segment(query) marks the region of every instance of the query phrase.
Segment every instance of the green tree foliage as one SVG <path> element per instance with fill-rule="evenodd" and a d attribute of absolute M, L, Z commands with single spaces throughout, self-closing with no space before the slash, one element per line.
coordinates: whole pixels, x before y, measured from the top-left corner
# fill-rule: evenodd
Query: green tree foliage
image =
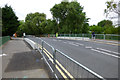
<path fill-rule="evenodd" d="M 112 27 L 105 28 L 104 33 L 107 34 L 117 34 L 118 31 L 116 30 L 118 29 L 113 26 L 110 26 Z"/>
<path fill-rule="evenodd" d="M 6 6 L 2 8 L 2 35 L 5 36 L 10 35 L 11 36 L 16 32 L 17 28 L 19 25 L 18 17 L 15 15 L 15 13 L 11 7 L 11 6 L 4 5 Z"/>
<path fill-rule="evenodd" d="M 102 34 L 104 32 L 104 28 L 103 28 L 99 26 L 93 25 L 94 26 L 90 26 L 89 29 L 90 31 L 94 31 L 96 35 L 97 34 Z"/>
<path fill-rule="evenodd" d="M 120 12 L 118 8 L 120 7 L 117 5 L 120 5 L 120 1 L 118 2 L 113 1 L 115 0 L 110 0 L 112 1 L 107 1 L 106 3 L 107 9 L 104 10 L 104 11 L 107 17 L 108 15 L 108 14 L 112 12 L 116 13 L 120 15 Z"/>
<path fill-rule="evenodd" d="M 79 3 L 75 1 L 71 2 L 64 1 L 59 4 L 54 5 L 53 8 L 50 9 L 51 12 L 53 16 L 53 19 L 56 21 L 58 25 L 55 27 L 57 27 L 57 31 L 60 33 L 86 33 L 88 32 L 88 28 L 89 24 L 86 22 L 88 22 L 88 18 L 86 18 L 86 15 L 84 11 L 83 13 L 83 7 L 81 7 Z"/>
<path fill-rule="evenodd" d="M 20 24 L 18 28 L 17 27 L 17 32 L 18 36 L 23 36 L 23 32 L 26 32 L 28 30 L 26 29 L 25 31 L 26 26 L 25 28 L 25 23 L 22 19 L 19 23 Z"/>
<path fill-rule="evenodd" d="M 55 34 L 57 31 L 57 22 L 54 20 L 48 19 L 47 21 L 47 25 L 46 25 L 44 30 L 45 32 L 45 34 Z"/>
<path fill-rule="evenodd" d="M 103 20 L 97 23 L 99 24 L 91 26 L 90 26 L 89 30 L 91 31 L 95 31 L 96 34 L 104 34 L 102 33 L 107 34 L 117 34 L 118 32 L 118 28 L 115 28 L 113 25 L 112 21 L 108 20 Z"/>
<path fill-rule="evenodd" d="M 114 27 L 112 21 L 108 20 L 103 20 L 97 23 L 99 24 L 96 24 L 104 29 L 104 32 L 102 33 L 109 34 L 116 34 L 117 32 L 117 28 Z"/>
<path fill-rule="evenodd" d="M 109 27 L 113 26 L 113 25 L 112 21 L 108 20 L 103 20 L 97 23 L 99 24 L 96 25 L 103 27 Z"/>
<path fill-rule="evenodd" d="M 37 13 L 31 13 L 26 16 L 25 21 L 24 27 L 25 27 L 24 31 L 28 34 L 32 34 L 36 35 L 43 34 L 44 33 L 44 29 L 47 24 L 46 23 L 46 15 L 44 13 L 40 13 L 36 12 Z"/>

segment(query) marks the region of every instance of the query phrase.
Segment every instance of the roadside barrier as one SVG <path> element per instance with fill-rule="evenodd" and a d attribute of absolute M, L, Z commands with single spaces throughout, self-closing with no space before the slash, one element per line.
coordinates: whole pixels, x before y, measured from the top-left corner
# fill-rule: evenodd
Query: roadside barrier
<path fill-rule="evenodd" d="M 57 49 L 56 49 L 52 46 L 40 38 L 38 37 L 37 36 L 35 40 L 36 44 L 36 49 L 38 49 L 42 55 L 45 61 L 48 65 L 52 73 L 52 77 L 57 79 L 58 80 L 61 78 L 65 78 L 63 79 L 67 80 L 71 79 L 74 80 L 78 78 L 89 78 L 93 80 L 93 79 L 100 80 L 105 80 L 105 78 L 104 78 L 95 72 L 91 70 L 85 66 L 81 64 L 64 53 Z M 28 39 L 29 38 L 25 39 L 29 41 L 27 42 L 31 42 L 30 45 L 32 42 L 29 40 L 32 39 L 31 40 L 35 38 L 32 38 L 31 37 Z"/>

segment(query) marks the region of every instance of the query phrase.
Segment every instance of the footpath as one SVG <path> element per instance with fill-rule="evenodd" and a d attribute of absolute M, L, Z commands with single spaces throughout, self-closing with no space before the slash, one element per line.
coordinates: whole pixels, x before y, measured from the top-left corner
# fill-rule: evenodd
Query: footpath
<path fill-rule="evenodd" d="M 12 78 L 15 78 L 15 80 L 17 80 L 17 78 L 23 78 L 21 79 L 28 78 L 47 78 L 47 79 L 49 78 L 48 73 L 44 67 L 44 62 L 41 55 L 38 51 L 34 50 L 25 42 L 24 41 L 22 38 L 18 38 L 11 40 L 4 44 L 2 48 L 2 54 L 0 54 L 0 59 L 2 59 L 2 80 L 7 80 L 4 78 L 11 78 L 11 79 L 12 80 Z"/>

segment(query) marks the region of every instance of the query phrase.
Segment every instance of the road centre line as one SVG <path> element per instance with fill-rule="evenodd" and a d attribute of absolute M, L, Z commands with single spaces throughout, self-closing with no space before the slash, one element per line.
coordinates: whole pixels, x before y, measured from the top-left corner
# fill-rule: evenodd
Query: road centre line
<path fill-rule="evenodd" d="M 100 53 L 104 54 L 118 58 L 120 58 L 119 56 L 114 55 L 104 52 L 102 52 L 105 51 L 117 54 L 120 54 L 120 53 L 118 53 L 113 51 L 105 50 L 107 49 L 98 48 L 96 49 L 102 50 L 104 50 L 102 51 L 100 51 L 94 49 L 93 50 L 91 46 L 85 46 L 85 48 L 87 48 L 88 50 L 88 48 L 94 51 L 96 51 Z M 75 45 L 80 43 L 73 44 L 73 42 L 69 42 L 69 44 L 76 46 L 77 46 L 79 45 Z"/>
<path fill-rule="evenodd" d="M 67 42 L 63 42 L 63 43 L 67 43 L 75 46 L 79 46 L 79 45 L 83 46 L 85 44 L 76 43 L 68 41 Z"/>
<path fill-rule="evenodd" d="M 117 58 L 120 58 L 119 56 L 114 55 L 101 51 L 95 49 L 91 49 L 91 50 L 104 54 Z"/>
<path fill-rule="evenodd" d="M 74 77 L 62 66 L 58 61 L 57 59 L 56 62 L 67 74 L 71 79 L 74 79 Z M 48 57 L 49 55 L 53 58 L 52 54 L 50 53 L 44 48 L 44 50 L 49 54 Z M 42 46 L 40 44 L 39 46 L 42 48 Z M 63 76 L 65 75 L 61 73 Z M 61 72 L 61 71 L 60 70 L 60 72 Z"/>
<path fill-rule="evenodd" d="M 73 43 L 68 43 L 75 46 L 80 46 Z"/>
<path fill-rule="evenodd" d="M 64 42 L 62 43 L 66 43 L 68 42 Z"/>
<path fill-rule="evenodd" d="M 116 54 L 120 54 L 120 53 L 108 50 L 100 48 L 96 48 L 100 50 L 101 50 L 112 53 Z"/>
<path fill-rule="evenodd" d="M 105 42 L 93 41 L 90 40 L 90 42 L 94 42 L 99 43 L 108 44 L 112 45 L 119 46 L 120 44 L 112 43 Z"/>
<path fill-rule="evenodd" d="M 118 58 L 120 58 L 119 56 L 114 55 L 107 53 L 108 52 L 116 54 L 120 54 L 120 53 L 118 53 L 113 51 L 105 50 L 107 49 L 98 48 L 96 49 L 102 50 L 104 51 L 99 51 L 94 49 L 93 50 L 91 46 L 85 46 L 85 48 L 90 49 L 94 51 L 96 51 L 100 53 L 104 54 Z M 68 41 L 63 43 L 67 43 L 67 42 L 72 45 L 76 46 L 82 45 L 83 47 L 84 44 L 77 43 L 73 44 L 75 43 L 73 42 Z M 102 52 L 105 51 L 106 51 L 106 52 Z M 102 43 L 101 41 L 100 43 Z M 95 42 L 96 42 L 96 41 L 95 40 Z M 76 45 L 76 44 L 77 44 L 78 45 Z"/>
<path fill-rule="evenodd" d="M 79 45 L 81 46 L 84 46 L 84 44 L 78 43 L 74 43 Z"/>
<path fill-rule="evenodd" d="M 89 46 L 85 46 L 85 48 L 87 48 L 91 49 L 93 47 Z"/>

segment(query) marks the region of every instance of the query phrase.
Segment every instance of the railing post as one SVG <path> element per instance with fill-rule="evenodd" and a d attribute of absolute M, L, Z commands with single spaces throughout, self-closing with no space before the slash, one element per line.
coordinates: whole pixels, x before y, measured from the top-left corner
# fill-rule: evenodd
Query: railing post
<path fill-rule="evenodd" d="M 106 36 L 104 33 L 104 41 Z"/>
<path fill-rule="evenodd" d="M 54 69 L 53 67 L 54 73 L 53 73 L 55 76 L 56 70 L 55 72 L 56 68 L 56 49 L 53 48 L 53 57 Z"/>
<path fill-rule="evenodd" d="M 44 41 L 42 39 L 42 55 L 43 53 L 43 47 Z"/>

